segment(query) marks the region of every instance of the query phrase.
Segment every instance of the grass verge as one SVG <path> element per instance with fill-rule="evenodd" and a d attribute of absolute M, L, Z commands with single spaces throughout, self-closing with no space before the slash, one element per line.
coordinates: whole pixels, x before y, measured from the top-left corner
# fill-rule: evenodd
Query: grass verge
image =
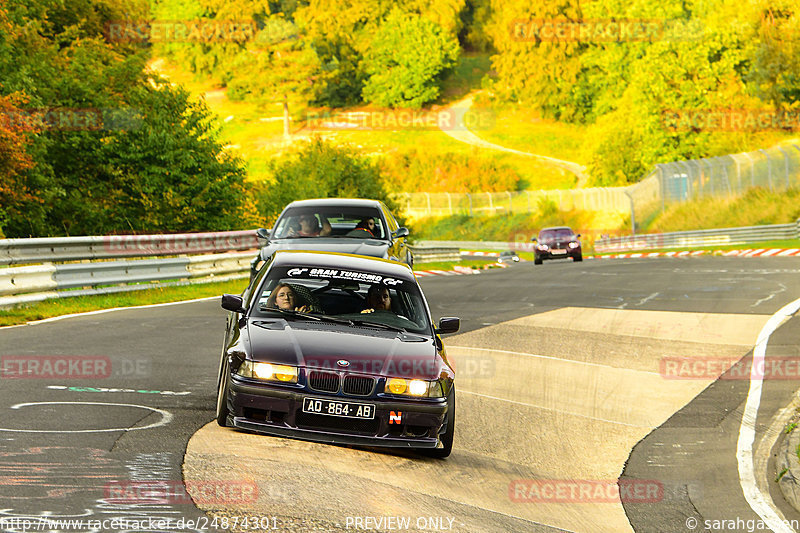
<path fill-rule="evenodd" d="M 198 284 L 176 287 L 166 287 L 104 295 L 93 295 L 43 301 L 0 310 L 0 326 L 14 325 L 64 315 L 121 307 L 127 307 L 179 301 L 216 296 L 226 293 L 240 294 L 246 286 L 247 279 L 223 282 Z"/>

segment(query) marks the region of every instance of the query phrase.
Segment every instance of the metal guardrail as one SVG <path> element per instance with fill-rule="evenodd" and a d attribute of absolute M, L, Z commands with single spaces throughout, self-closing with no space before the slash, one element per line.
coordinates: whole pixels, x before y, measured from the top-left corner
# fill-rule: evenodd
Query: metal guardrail
<path fill-rule="evenodd" d="M 0 267 L 0 308 L 18 304 L 72 296 L 110 293 L 200 282 L 245 278 L 249 276 L 250 262 L 259 243 L 254 231 L 246 231 L 188 234 L 128 236 L 100 236 L 30 239 L 14 239 L 0 240 L 0 265 L 16 265 L 28 263 L 41 263 L 22 266 Z M 460 249 L 440 246 L 412 247 L 417 262 L 460 261 Z M 166 255 L 179 255 L 174 257 L 114 261 L 109 259 L 121 257 L 148 257 Z M 242 249 L 251 251 L 194 255 L 184 255 L 188 253 L 227 251 Z"/>
<path fill-rule="evenodd" d="M 611 252 L 666 248 L 731 245 L 754 243 L 761 241 L 800 238 L 800 218 L 797 223 L 729 228 L 689 231 L 637 235 L 633 236 L 601 238 L 595 241 L 595 251 L 600 252 Z"/>
<path fill-rule="evenodd" d="M 414 255 L 414 263 L 440 262 L 460 261 L 460 249 L 457 247 L 441 246 L 414 246 L 410 248 Z"/>
<path fill-rule="evenodd" d="M 129 257 L 141 257 L 209 253 L 246 250 L 258 247 L 258 239 L 253 229 L 242 231 L 157 235 L 124 235 L 47 238 L 10 239 L 0 240 L 0 265 L 103 259 Z"/>

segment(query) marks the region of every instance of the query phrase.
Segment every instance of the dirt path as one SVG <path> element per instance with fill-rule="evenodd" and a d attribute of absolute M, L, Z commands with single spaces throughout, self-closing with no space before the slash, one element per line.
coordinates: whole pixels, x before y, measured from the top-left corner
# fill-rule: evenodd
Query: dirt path
<path fill-rule="evenodd" d="M 533 158 L 546 164 L 568 171 L 578 177 L 576 187 L 583 187 L 589 178 L 585 173 L 586 167 L 577 163 L 514 149 L 492 143 L 481 138 L 468 129 L 464 122 L 464 116 L 472 106 L 474 95 L 470 95 L 452 104 L 449 108 L 453 110 L 455 118 L 455 126 L 450 128 L 442 128 L 443 132 L 456 140 L 482 148 L 497 150 Z"/>

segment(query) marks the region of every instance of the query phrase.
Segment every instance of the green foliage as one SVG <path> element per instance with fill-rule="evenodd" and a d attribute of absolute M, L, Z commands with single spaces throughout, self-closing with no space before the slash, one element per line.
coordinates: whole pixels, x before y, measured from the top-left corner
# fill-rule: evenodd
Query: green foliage
<path fill-rule="evenodd" d="M 229 156 L 222 150 L 217 131 L 206 105 L 190 102 L 187 93 L 145 73 L 146 54 L 129 43 L 106 42 L 101 34 L 107 23 L 131 16 L 146 16 L 146 5 L 120 0 L 60 2 L 15 0 L 6 6 L 11 30 L 0 42 L 4 53 L 0 54 L 0 94 L 23 93 L 28 101 L 25 107 L 30 110 L 55 109 L 62 116 L 86 117 L 90 122 L 42 127 L 29 132 L 28 152 L 33 164 L 15 179 L 19 191 L 35 191 L 35 195 L 18 194 L 7 203 L 3 230 L 8 237 L 96 234 L 119 232 L 183 231 L 239 228 L 248 223 L 244 216 L 244 174 L 242 162 Z"/>
<path fill-rule="evenodd" d="M 419 16 L 393 11 L 379 28 L 364 59 L 364 67 L 368 78 L 364 84 L 363 96 L 365 100 L 383 106 L 417 108 L 439 97 L 441 79 L 444 73 L 455 65 L 459 52 L 458 41 L 444 32 L 439 26 Z"/>
<path fill-rule="evenodd" d="M 408 192 L 480 192 L 513 191 L 518 189 L 520 178 L 516 171 L 509 165 L 499 162 L 496 158 L 478 153 L 469 154 L 447 153 L 432 153 L 427 150 L 412 150 L 400 153 L 389 153 L 383 160 L 384 173 L 387 185 L 390 190 Z"/>
<path fill-rule="evenodd" d="M 384 187 L 379 167 L 368 159 L 345 147 L 334 145 L 317 138 L 303 145 L 297 150 L 272 162 L 270 170 L 274 180 L 261 182 L 256 186 L 255 195 L 259 211 L 271 224 L 287 203 L 296 200 L 314 198 L 369 198 L 383 201 L 397 215 L 397 207 Z"/>

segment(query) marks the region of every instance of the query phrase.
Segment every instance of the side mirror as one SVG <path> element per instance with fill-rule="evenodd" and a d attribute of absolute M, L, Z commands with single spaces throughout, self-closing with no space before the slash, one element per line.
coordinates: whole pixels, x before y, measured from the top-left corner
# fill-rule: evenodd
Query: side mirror
<path fill-rule="evenodd" d="M 264 228 L 259 228 L 256 232 L 257 235 L 259 239 L 268 240 L 269 240 L 271 232 L 271 231 Z"/>
<path fill-rule="evenodd" d="M 243 299 L 240 295 L 224 294 L 223 293 L 221 301 L 221 307 L 226 310 L 238 313 L 246 313 L 244 306 Z"/>
<path fill-rule="evenodd" d="M 574 237 L 579 238 L 581 237 L 581 234 L 578 234 Z"/>
<path fill-rule="evenodd" d="M 531 239 L 531 242 L 538 242 L 537 237 L 536 239 L 535 237 Z"/>
<path fill-rule="evenodd" d="M 436 333 L 440 334 L 444 334 L 455 333 L 460 329 L 460 318 L 456 317 L 444 317 L 440 319 L 437 329 L 436 327 Z"/>
<path fill-rule="evenodd" d="M 395 239 L 405 237 L 407 237 L 410 233 L 407 227 L 399 227 L 396 231 L 392 233 L 392 237 Z"/>

